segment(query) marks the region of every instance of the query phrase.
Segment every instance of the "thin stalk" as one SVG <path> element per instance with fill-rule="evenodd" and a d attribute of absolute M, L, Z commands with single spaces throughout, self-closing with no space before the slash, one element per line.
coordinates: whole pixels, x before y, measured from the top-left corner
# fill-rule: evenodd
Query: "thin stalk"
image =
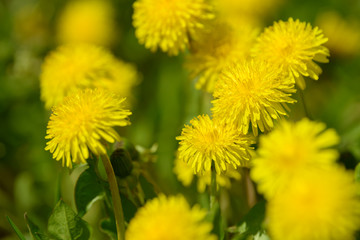
<path fill-rule="evenodd" d="M 216 176 L 216 172 L 214 166 L 214 164 L 212 164 L 211 171 L 211 177 L 210 194 L 210 209 L 214 209 L 213 208 L 216 202 L 217 191 Z"/>
<path fill-rule="evenodd" d="M 114 171 L 109 158 L 107 155 L 102 155 L 101 158 L 103 162 L 108 179 L 110 189 L 112 197 L 112 202 L 113 202 L 115 221 L 116 219 L 117 239 L 120 240 L 124 240 L 125 238 L 125 226 L 123 212 L 119 190 Z"/>
<path fill-rule="evenodd" d="M 250 209 L 255 205 L 257 200 L 256 198 L 256 194 L 255 189 L 253 183 L 252 183 L 250 178 L 249 169 L 245 168 L 243 170 L 243 178 L 246 195 L 247 204 L 249 209 Z"/>
<path fill-rule="evenodd" d="M 301 99 L 304 110 L 305 116 L 310 119 L 311 119 L 311 117 L 306 104 L 305 99 L 303 92 L 304 91 L 300 89 L 299 92 L 298 90 Z"/>

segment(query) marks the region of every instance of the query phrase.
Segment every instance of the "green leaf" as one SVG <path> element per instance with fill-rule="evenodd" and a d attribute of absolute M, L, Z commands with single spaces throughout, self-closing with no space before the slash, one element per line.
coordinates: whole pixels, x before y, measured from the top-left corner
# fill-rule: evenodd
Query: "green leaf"
<path fill-rule="evenodd" d="M 139 178 L 140 183 L 144 191 L 145 197 L 145 199 L 151 199 L 157 197 L 156 191 L 155 191 L 154 187 L 144 176 L 140 175 Z"/>
<path fill-rule="evenodd" d="M 234 239 L 238 240 L 242 240 L 246 239 L 251 236 L 256 237 L 254 236 L 260 237 L 264 234 L 264 230 L 262 226 L 265 216 L 265 208 L 266 204 L 265 200 L 261 200 L 246 214 L 242 221 L 238 224 L 233 232 L 237 233 L 235 238 Z"/>
<path fill-rule="evenodd" d="M 26 240 L 26 239 L 23 235 L 19 229 L 10 218 L 11 217 L 6 216 L 7 219 L 13 229 L 19 238 L 21 240 Z"/>
<path fill-rule="evenodd" d="M 124 220 L 127 222 L 129 222 L 134 216 L 137 210 L 137 207 L 125 196 L 121 194 L 121 203 L 123 208 Z M 113 212 L 111 204 L 107 206 L 110 208 L 108 212 L 108 216 L 112 218 L 114 218 L 114 222 L 115 220 Z M 105 194 L 107 195 L 107 199 L 111 199 L 112 198 L 111 193 L 109 188 L 107 186 L 107 189 L 105 189 Z"/>
<path fill-rule="evenodd" d="M 100 225 L 100 230 L 109 236 L 110 238 L 115 240 L 117 235 L 116 229 L 116 225 L 115 220 L 114 218 L 109 218 L 101 220 Z"/>
<path fill-rule="evenodd" d="M 77 181 L 75 188 L 75 203 L 78 213 L 79 216 L 83 216 L 92 205 L 95 201 L 103 197 L 104 193 L 103 188 L 94 170 L 91 166 L 84 171 L 82 172 Z"/>
<path fill-rule="evenodd" d="M 63 240 L 63 239 L 72 240 L 88 240 L 90 237 L 90 230 L 88 224 L 77 215 L 70 207 L 60 200 L 53 210 L 53 212 L 48 221 L 48 231 L 50 235 L 56 239 Z"/>
<path fill-rule="evenodd" d="M 41 237 L 38 236 L 40 232 L 40 230 L 38 226 L 31 221 L 27 215 L 27 212 L 26 214 L 25 212 L 24 217 L 27 223 L 28 228 L 30 233 L 33 238 L 33 239 L 37 240 L 41 240 Z"/>
<path fill-rule="evenodd" d="M 123 195 L 121 195 L 121 201 L 123 209 L 124 217 L 125 221 L 129 222 L 134 216 L 137 210 L 136 206 L 127 198 Z"/>
<path fill-rule="evenodd" d="M 29 231 L 31 235 L 34 240 L 49 240 L 50 238 L 42 232 L 38 226 L 32 222 L 28 216 L 27 217 L 27 213 L 25 213 L 24 216 L 25 220 L 26 220 Z"/>

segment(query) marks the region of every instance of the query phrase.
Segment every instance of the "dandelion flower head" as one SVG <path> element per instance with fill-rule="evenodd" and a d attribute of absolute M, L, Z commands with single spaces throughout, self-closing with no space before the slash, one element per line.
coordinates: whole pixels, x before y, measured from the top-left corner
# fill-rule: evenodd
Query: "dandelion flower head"
<path fill-rule="evenodd" d="M 359 184 L 354 182 L 353 172 L 348 172 L 339 167 L 334 166 L 328 169 L 315 169 L 299 176 L 296 180 L 292 181 L 288 189 L 276 195 L 269 202 L 267 208 L 267 219 L 269 232 L 272 239 L 277 240 L 295 240 L 310 239 L 314 240 L 333 239 L 354 239 L 354 232 L 360 229 L 360 200 L 357 191 L 359 188 Z"/>
<path fill-rule="evenodd" d="M 61 46 L 47 56 L 42 66 L 42 72 L 40 78 L 41 98 L 45 103 L 45 107 L 48 109 L 62 101 L 64 97 L 80 88 L 105 88 L 122 96 L 130 96 L 130 88 L 138 82 L 138 76 L 133 65 L 124 63 L 116 58 L 108 51 L 104 48 L 89 44 L 73 44 Z"/>
<path fill-rule="evenodd" d="M 259 32 L 250 25 L 242 25 L 239 27 L 235 28 L 226 23 L 221 22 L 217 22 L 212 25 L 211 30 L 198 35 L 200 36 L 191 43 L 191 53 L 187 60 L 186 66 L 190 71 L 190 77 L 194 79 L 198 77 L 196 88 L 206 90 L 204 91 L 213 92 L 215 85 L 215 83 L 223 69 L 232 64 L 245 58 L 250 58 L 250 50 Z"/>
<path fill-rule="evenodd" d="M 323 44 L 329 40 L 324 37 L 323 33 L 318 27 L 312 28 L 310 24 L 289 18 L 286 22 L 282 21 L 276 22 L 265 30 L 258 38 L 253 50 L 253 56 L 263 59 L 280 68 L 290 76 L 297 84 L 301 89 L 305 89 L 306 85 L 305 84 L 304 76 L 317 80 L 322 71 L 321 69 L 314 61 L 324 63 L 328 63 L 329 51 Z"/>
<path fill-rule="evenodd" d="M 68 3 L 59 18 L 57 28 L 57 37 L 59 42 L 63 44 L 66 43 L 89 43 L 107 46 L 113 42 L 115 29 L 115 20 L 113 7 L 109 1 L 99 0 L 76 0 Z"/>
<path fill-rule="evenodd" d="M 132 92 L 133 88 L 140 83 L 141 77 L 134 64 L 128 63 L 123 61 L 119 59 L 114 58 L 112 64 L 108 66 L 108 70 L 111 75 L 105 76 L 98 79 L 93 79 L 96 80 L 92 82 L 93 87 L 106 89 L 130 100 L 132 96 L 133 98 Z"/>
<path fill-rule="evenodd" d="M 178 151 L 178 158 L 190 165 L 194 172 L 202 174 L 205 171 L 210 171 L 213 164 L 218 175 L 219 173 L 227 171 L 227 166 L 230 165 L 235 169 L 240 166 L 246 166 L 250 158 L 249 150 L 251 149 L 250 145 L 253 144 L 253 140 L 250 136 L 242 135 L 237 129 L 231 125 L 222 124 L 215 119 L 213 120 L 207 115 L 202 115 L 189 121 L 191 125 L 186 125 L 182 130 L 181 136 L 175 138 L 180 141 Z"/>
<path fill-rule="evenodd" d="M 261 135 L 259 147 L 257 151 L 257 155 L 252 162 L 251 177 L 257 183 L 259 192 L 264 194 L 268 199 L 279 191 L 287 187 L 288 182 L 298 174 L 302 174 L 302 171 L 309 169 L 327 167 L 331 165 L 336 161 L 338 154 L 336 150 L 331 148 L 339 142 L 339 138 L 334 129 L 326 129 L 325 123 L 315 122 L 303 118 L 301 121 L 295 123 L 284 121 L 276 128 L 267 135 Z"/>
<path fill-rule="evenodd" d="M 116 126 L 123 126 L 130 125 L 128 117 L 132 113 L 123 107 L 125 98 L 120 98 L 116 95 L 107 91 L 99 89 L 84 89 L 77 92 L 65 98 L 63 103 L 53 107 L 53 111 L 48 122 L 46 139 L 49 139 L 45 150 L 49 150 L 53 155 L 54 159 L 62 161 L 62 164 L 72 168 L 72 162 L 77 163 L 85 163 L 90 154 L 89 150 L 96 155 L 106 154 L 105 142 L 113 143 L 120 140 L 120 137 L 114 128 Z"/>
<path fill-rule="evenodd" d="M 287 103 L 293 103 L 296 101 L 291 98 L 291 94 L 295 92 L 294 84 L 291 79 L 283 75 L 280 69 L 276 68 L 268 63 L 257 60 L 250 60 L 237 63 L 229 67 L 223 71 L 215 85 L 214 97 L 212 110 L 214 117 L 219 119 L 224 122 L 231 125 L 236 125 L 243 134 L 247 134 L 251 123 L 253 135 L 257 136 L 258 132 L 258 128 L 263 132 L 268 131 L 274 126 L 273 119 L 279 119 L 283 116 L 287 115 Z"/>
<path fill-rule="evenodd" d="M 180 182 L 185 186 L 189 186 L 196 175 L 197 179 L 197 189 L 200 193 L 205 192 L 207 186 L 211 186 L 211 171 L 207 172 L 204 171 L 202 174 L 194 174 L 194 170 L 186 163 L 177 157 L 174 163 L 174 168 L 173 170 L 177 177 Z M 225 187 L 226 188 L 230 188 L 232 179 L 236 180 L 240 180 L 241 176 L 240 172 L 232 167 L 232 165 L 228 165 L 226 173 L 221 173 L 216 176 L 216 180 L 217 186 Z"/>
<path fill-rule="evenodd" d="M 135 216 L 130 222 L 125 235 L 127 240 L 141 240 L 145 239 L 150 240 L 162 240 L 166 239 L 177 240 L 187 240 L 191 239 L 204 240 L 216 240 L 216 237 L 210 233 L 212 228 L 212 224 L 203 221 L 206 215 L 206 211 L 202 210 L 196 204 L 192 209 L 182 195 L 167 197 L 161 194 L 160 196 L 147 202 L 144 207 L 140 208 L 135 215 Z"/>
<path fill-rule="evenodd" d="M 338 12 L 324 12 L 318 16 L 316 22 L 321 28 L 329 39 L 330 40 L 324 44 L 329 48 L 333 54 L 333 55 L 345 57 L 353 56 L 359 53 L 360 49 L 359 43 L 360 41 L 360 23 L 354 19 L 345 19 L 340 16 Z"/>
<path fill-rule="evenodd" d="M 156 51 L 159 47 L 164 52 L 168 52 L 169 55 L 178 55 L 179 52 L 183 51 L 188 47 L 190 38 L 199 30 L 204 27 L 203 22 L 214 17 L 211 11 L 211 7 L 207 4 L 205 0 L 137 0 L 134 4 L 133 24 L 135 28 L 135 34 L 141 44 L 152 51 Z"/>

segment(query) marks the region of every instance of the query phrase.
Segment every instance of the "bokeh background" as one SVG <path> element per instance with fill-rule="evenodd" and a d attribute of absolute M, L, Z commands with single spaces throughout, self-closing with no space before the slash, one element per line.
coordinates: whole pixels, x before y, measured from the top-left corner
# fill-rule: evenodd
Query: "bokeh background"
<path fill-rule="evenodd" d="M 57 0 L 0 0 L 0 235 L 0 239 L 17 239 L 5 217 L 9 216 L 23 232 L 27 232 L 24 216 L 25 211 L 41 226 L 46 226 L 46 222 L 59 196 L 66 202 L 73 206 L 73 184 L 79 173 L 61 167 L 60 163 L 53 160 L 51 154 L 44 150 L 45 144 L 46 125 L 51 112 L 45 109 L 40 97 L 39 75 L 44 57 L 58 46 L 57 27 L 59 18 L 69 1 Z M 144 148 L 156 150 L 156 161 L 153 165 L 152 171 L 162 190 L 168 194 L 184 193 L 190 196 L 195 187 L 185 188 L 178 182 L 172 170 L 177 142 L 174 137 L 180 135 L 183 125 L 198 114 L 209 112 L 210 103 L 206 106 L 199 105 L 199 99 L 211 97 L 194 88 L 194 80 L 190 79 L 184 65 L 185 53 L 173 58 L 162 52 L 152 53 L 137 42 L 132 24 L 132 8 L 133 0 L 109 0 L 113 10 L 114 29 L 112 30 L 113 38 L 107 46 L 115 56 L 136 66 L 141 76 L 141 81 L 133 90 L 131 126 L 126 128 L 122 134 L 135 144 Z M 261 14 L 261 22 L 265 27 L 280 19 L 287 20 L 290 16 L 321 27 L 329 39 L 330 63 L 322 65 L 323 73 L 318 81 L 307 80 L 307 88 L 304 93 L 306 104 L 310 115 L 313 119 L 325 122 L 327 126 L 335 128 L 342 138 L 339 148 L 342 155 L 342 160 L 346 167 L 354 169 L 360 158 L 360 0 L 283 0 L 268 12 Z M 305 115 L 298 94 L 294 95 L 300 102 L 292 107 L 290 117 L 296 121 Z M 261 8 L 262 1 L 243 1 L 255 9 Z M 95 231 L 92 238 L 101 240 L 102 234 Z M 86 216 L 90 222 L 93 215 Z"/>

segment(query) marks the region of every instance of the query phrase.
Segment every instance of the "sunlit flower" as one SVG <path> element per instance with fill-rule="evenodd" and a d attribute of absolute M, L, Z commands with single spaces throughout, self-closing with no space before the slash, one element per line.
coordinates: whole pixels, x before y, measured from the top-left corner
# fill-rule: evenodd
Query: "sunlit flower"
<path fill-rule="evenodd" d="M 276 195 L 269 202 L 267 208 L 267 219 L 269 231 L 272 240 L 297 240 L 310 239 L 314 240 L 333 239 L 354 239 L 354 232 L 360 229 L 360 201 L 359 197 L 356 193 L 360 186 L 354 182 L 354 178 L 352 172 L 347 172 L 341 168 L 334 167 L 327 169 L 318 169 L 303 173 L 294 180 L 286 190 Z"/>
<path fill-rule="evenodd" d="M 174 163 L 174 168 L 173 170 L 177 177 L 180 182 L 185 186 L 189 186 L 196 175 L 197 179 L 197 188 L 199 192 L 203 192 L 206 190 L 206 186 L 211 186 L 211 171 L 205 171 L 201 174 L 195 174 L 191 166 L 190 166 L 183 161 L 177 157 Z M 229 164 L 225 173 L 221 173 L 216 175 L 216 181 L 217 185 L 222 187 L 229 188 L 231 187 L 231 179 L 237 180 L 241 180 L 241 175 L 239 171 L 235 169 Z"/>
<path fill-rule="evenodd" d="M 47 127 L 47 135 L 45 138 L 49 140 L 45 149 L 50 151 L 53 155 L 54 159 L 59 160 L 68 167 L 72 167 L 72 162 L 77 163 L 85 163 L 89 155 L 89 150 L 96 155 L 106 154 L 106 142 L 112 143 L 120 140 L 120 137 L 113 127 L 118 126 L 125 126 L 130 124 L 128 117 L 132 112 L 123 108 L 125 98 L 120 98 L 113 94 L 104 90 L 98 89 L 93 90 L 87 89 L 85 90 L 78 90 L 78 92 L 65 98 L 63 103 L 54 107 Z"/>
<path fill-rule="evenodd" d="M 301 22 L 297 19 L 295 22 L 292 18 L 285 22 L 281 21 L 275 22 L 273 26 L 268 27 L 258 38 L 254 48 L 253 49 L 253 56 L 263 59 L 280 68 L 294 80 L 301 89 L 305 89 L 306 85 L 303 76 L 309 77 L 315 80 L 318 80 L 321 69 L 314 61 L 324 63 L 328 62 L 329 50 L 325 47 L 323 45 L 328 39 L 324 37 L 323 33 L 318 27 L 312 28 L 309 23 Z"/>
<path fill-rule="evenodd" d="M 325 45 L 329 48 L 334 55 L 347 57 L 348 56 L 353 56 L 359 53 L 360 49 L 360 44 L 359 46 L 360 38 L 360 22 L 353 19 L 350 20 L 344 19 L 336 12 L 324 12 L 318 16 L 316 22 L 321 29 L 323 29 L 324 33 L 328 36 L 329 40 Z"/>
<path fill-rule="evenodd" d="M 250 158 L 249 150 L 251 149 L 250 145 L 254 142 L 251 137 L 241 134 L 237 129 L 231 125 L 222 124 L 215 119 L 212 121 L 208 115 L 202 115 L 189 121 L 191 125 L 185 125 L 180 136 L 175 139 L 180 140 L 178 151 L 178 158 L 190 165 L 194 172 L 202 174 L 205 171 L 210 171 L 213 164 L 218 174 L 227 171 L 227 166 L 230 165 L 235 169 L 240 166 L 246 166 Z"/>
<path fill-rule="evenodd" d="M 114 58 L 112 64 L 108 66 L 108 70 L 111 75 L 99 78 L 92 82 L 93 87 L 106 89 L 119 95 L 123 97 L 127 97 L 131 101 L 133 87 L 134 88 L 140 81 L 140 77 L 139 73 L 136 68 L 133 64 L 124 62 L 118 59 Z"/>
<path fill-rule="evenodd" d="M 57 37 L 60 43 L 82 43 L 84 42 L 108 46 L 114 41 L 115 25 L 114 9 L 110 2 L 105 0 L 74 0 L 76 1 L 71 1 L 67 4 L 58 21 L 57 32 Z"/>
<path fill-rule="evenodd" d="M 326 129 L 325 123 L 313 122 L 307 119 L 304 119 L 296 123 L 283 121 L 277 128 L 267 135 L 261 136 L 258 151 L 257 149 L 258 156 L 253 159 L 252 164 L 251 177 L 258 185 L 258 191 L 269 198 L 276 194 L 280 190 L 287 188 L 288 182 L 298 174 L 302 174 L 303 170 L 314 168 L 323 168 L 333 164 L 338 156 L 337 150 L 330 148 L 339 142 L 339 138 L 334 129 Z"/>
<path fill-rule="evenodd" d="M 223 69 L 232 64 L 244 58 L 248 58 L 250 55 L 250 50 L 254 41 L 255 41 L 258 31 L 249 25 L 241 25 L 241 27 L 234 28 L 225 23 L 217 22 L 207 31 L 199 36 L 196 40 L 191 43 L 191 53 L 187 60 L 186 67 L 190 70 L 191 74 L 190 77 L 194 79 L 198 77 L 196 88 L 201 88 L 209 92 L 213 92 L 215 83 Z"/>
<path fill-rule="evenodd" d="M 198 205 L 191 208 L 182 195 L 177 196 L 167 197 L 161 194 L 160 196 L 147 202 L 144 207 L 140 208 L 137 212 L 135 216 L 130 222 L 126 232 L 125 238 L 128 240 L 141 240 L 145 239 L 150 240 L 162 240 L 166 239 L 177 240 L 187 240 L 191 239 L 202 240 L 214 240 L 218 239 L 214 235 L 210 234 L 212 228 L 212 224 L 203 221 L 206 215 L 206 211 L 200 209 Z"/>
<path fill-rule="evenodd" d="M 40 79 L 41 94 L 41 98 L 45 103 L 45 107 L 48 109 L 62 101 L 64 97 L 80 88 L 93 88 L 97 87 L 106 89 L 122 96 L 129 96 L 131 93 L 131 89 L 138 81 L 138 75 L 134 66 L 123 62 L 117 59 L 107 50 L 97 46 L 88 44 L 77 44 L 73 45 L 65 45 L 58 48 L 47 56 L 42 66 L 42 71 Z"/>
<path fill-rule="evenodd" d="M 203 21 L 212 18 L 213 16 L 210 12 L 211 9 L 205 0 L 137 0 L 134 4 L 133 24 L 135 28 L 135 34 L 141 44 L 145 44 L 145 47 L 155 52 L 159 47 L 163 52 L 167 52 L 171 55 L 177 55 L 180 51 L 184 51 L 188 47 L 190 39 L 198 31 L 203 28 Z"/>
<path fill-rule="evenodd" d="M 252 131 L 255 136 L 258 134 L 258 128 L 263 132 L 268 131 L 274 126 L 273 119 L 278 119 L 286 115 L 287 104 L 296 102 L 290 97 L 292 93 L 296 91 L 290 78 L 286 77 L 282 74 L 281 70 L 265 62 L 252 60 L 250 61 L 244 61 L 231 66 L 224 70 L 216 84 L 212 111 L 215 117 L 228 124 L 235 124 L 243 134 L 247 133 L 251 122 Z"/>

